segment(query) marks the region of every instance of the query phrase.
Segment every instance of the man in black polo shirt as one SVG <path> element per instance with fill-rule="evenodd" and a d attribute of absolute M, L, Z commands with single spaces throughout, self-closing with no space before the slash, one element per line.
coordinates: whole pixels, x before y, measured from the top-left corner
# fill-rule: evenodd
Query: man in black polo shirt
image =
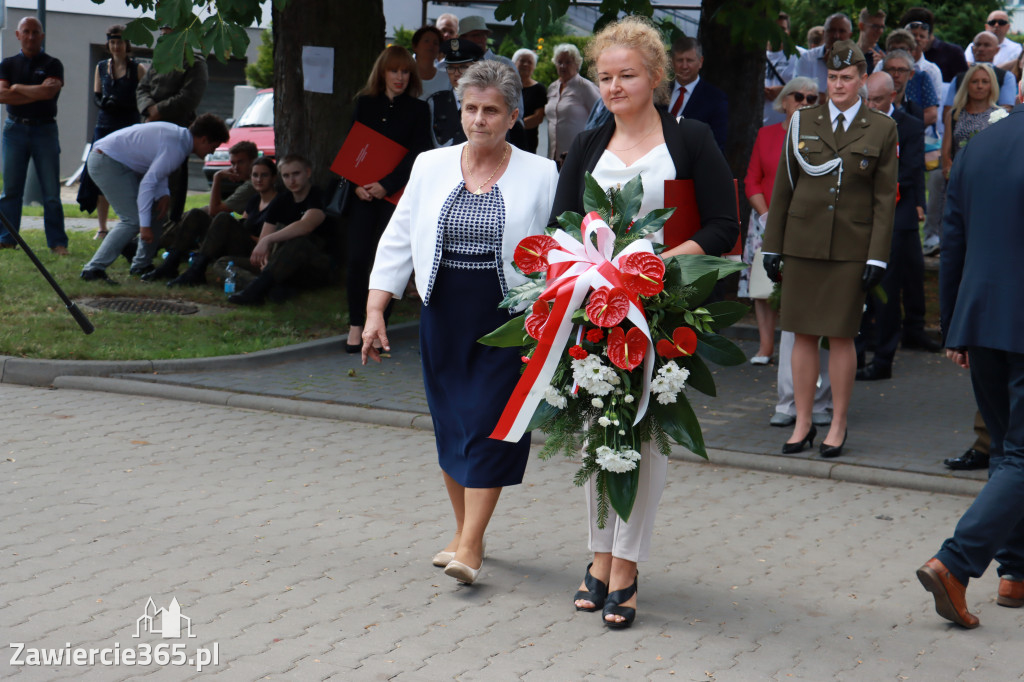
<path fill-rule="evenodd" d="M 36 17 L 25 17 L 20 21 L 15 34 L 21 45 L 20 54 L 0 60 L 0 102 L 7 105 L 8 116 L 2 132 L 3 192 L 0 196 L 0 210 L 17 231 L 20 227 L 23 194 L 29 161 L 33 160 L 43 197 L 45 234 L 49 248 L 58 255 L 67 255 L 68 238 L 65 231 L 63 211 L 60 198 L 59 143 L 56 120 L 58 96 L 63 85 L 63 67 L 60 61 L 42 52 L 43 29 Z M 15 240 L 0 226 L 0 248 L 15 248 Z"/>

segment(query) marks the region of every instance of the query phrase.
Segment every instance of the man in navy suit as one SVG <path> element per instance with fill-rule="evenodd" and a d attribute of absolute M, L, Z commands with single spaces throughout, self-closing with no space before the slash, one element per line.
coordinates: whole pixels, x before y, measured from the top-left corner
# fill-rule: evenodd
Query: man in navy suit
<path fill-rule="evenodd" d="M 867 79 L 868 107 L 892 117 L 896 123 L 899 143 L 898 200 L 896 205 L 890 257 L 882 283 L 887 299 L 885 303 L 869 294 L 864 320 L 857 341 L 858 360 L 862 359 L 865 345 L 872 340 L 875 350 L 872 362 L 857 370 L 857 380 L 890 379 L 893 358 L 900 341 L 902 328 L 904 337 L 933 343 L 924 332 L 925 301 L 923 284 L 924 264 L 918 233 L 919 222 L 924 218 L 925 195 L 924 172 L 924 125 L 921 120 L 894 106 L 896 91 L 893 79 L 880 68 Z M 905 321 L 901 307 L 907 312 Z"/>
<path fill-rule="evenodd" d="M 675 41 L 671 48 L 672 63 L 675 76 L 672 94 L 669 101 L 669 110 L 672 115 L 700 121 L 710 126 L 717 144 L 724 154 L 727 137 L 729 110 L 727 97 L 724 92 L 700 77 L 703 60 L 702 48 L 699 42 L 692 38 L 684 37 Z"/>
<path fill-rule="evenodd" d="M 916 572 L 920 581 L 934 596 L 937 613 L 966 628 L 976 627 L 980 620 L 968 611 L 965 592 L 968 579 L 980 577 L 994 557 L 999 564 L 1000 581 L 997 604 L 1010 607 L 1024 606 L 1024 463 L 1024 267 L 1024 230 L 1020 229 L 1024 208 L 1024 164 L 1024 105 L 1018 104 L 1006 118 L 974 136 L 958 155 L 949 178 L 944 216 L 940 270 L 940 306 L 947 356 L 961 367 L 969 368 L 977 402 L 991 436 L 989 480 L 937 554 Z"/>

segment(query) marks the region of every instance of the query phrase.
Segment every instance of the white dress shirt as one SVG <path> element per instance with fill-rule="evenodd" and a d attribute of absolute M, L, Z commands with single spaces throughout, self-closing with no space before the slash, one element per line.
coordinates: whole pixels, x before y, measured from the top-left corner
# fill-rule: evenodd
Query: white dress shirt
<path fill-rule="evenodd" d="M 681 115 L 691 97 L 693 92 L 700 80 L 699 74 L 693 81 L 683 86 L 678 81 L 674 81 L 672 94 L 670 101 L 669 111 L 671 111 L 680 95 L 681 91 L 685 88 L 682 104 L 679 108 L 677 115 Z"/>
<path fill-rule="evenodd" d="M 1022 51 L 1022 46 L 1017 42 L 1004 38 L 1000 44 L 999 49 L 992 61 L 993 64 L 998 65 L 1014 60 L 1019 57 Z M 970 43 L 965 50 L 965 57 L 969 65 L 973 65 L 975 62 L 973 51 L 973 43 Z"/>

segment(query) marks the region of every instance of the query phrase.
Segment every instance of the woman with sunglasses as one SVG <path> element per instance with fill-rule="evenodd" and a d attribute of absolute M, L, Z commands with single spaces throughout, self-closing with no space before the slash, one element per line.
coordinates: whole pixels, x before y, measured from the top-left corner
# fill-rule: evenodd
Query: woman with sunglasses
<path fill-rule="evenodd" d="M 760 254 L 764 228 L 766 223 L 770 200 L 787 130 L 792 116 L 798 109 L 816 104 L 819 98 L 816 80 L 806 77 L 798 77 L 790 80 L 772 103 L 773 109 L 786 117 L 781 123 L 762 127 L 758 132 L 745 178 L 745 191 L 752 208 L 743 257 L 744 262 L 763 271 Z M 760 339 L 758 352 L 749 361 L 756 366 L 770 364 L 774 349 L 774 334 L 776 323 L 776 312 L 772 309 L 767 300 L 771 290 L 770 284 L 766 291 L 757 284 L 768 281 L 766 276 L 756 277 L 754 291 L 750 287 L 752 270 L 748 269 L 740 273 L 739 296 L 753 298 Z"/>

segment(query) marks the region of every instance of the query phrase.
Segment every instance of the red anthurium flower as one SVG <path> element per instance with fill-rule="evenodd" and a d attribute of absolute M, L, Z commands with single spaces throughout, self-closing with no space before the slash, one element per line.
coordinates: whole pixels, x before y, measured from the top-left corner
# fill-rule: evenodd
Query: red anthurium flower
<path fill-rule="evenodd" d="M 539 340 L 541 336 L 543 329 L 548 319 L 550 312 L 547 302 L 539 300 L 533 304 L 532 310 L 532 314 L 527 317 L 525 321 L 525 327 L 528 334 L 533 338 Z"/>
<path fill-rule="evenodd" d="M 658 353 L 664 357 L 669 358 L 674 358 L 684 356 L 691 356 L 696 351 L 697 345 L 697 336 L 693 329 L 686 327 L 679 327 L 674 330 L 672 340 L 663 339 L 659 340 L 656 346 Z"/>
<path fill-rule="evenodd" d="M 568 349 L 568 354 L 573 358 L 578 360 L 582 360 L 588 357 L 589 353 L 579 345 L 574 345 Z"/>
<path fill-rule="evenodd" d="M 613 327 L 621 322 L 628 314 L 630 303 L 629 295 L 624 289 L 617 287 L 603 287 L 592 292 L 585 311 L 593 323 L 603 327 Z"/>
<path fill-rule="evenodd" d="M 546 270 L 548 266 L 547 257 L 548 252 L 559 247 L 555 239 L 546 235 L 532 235 L 521 240 L 514 251 L 513 260 L 523 273 L 529 274 Z"/>
<path fill-rule="evenodd" d="M 586 341 L 593 343 L 597 343 L 601 341 L 604 337 L 604 333 L 600 328 L 595 328 L 587 331 L 586 336 Z"/>
<path fill-rule="evenodd" d="M 630 371 L 637 367 L 643 361 L 647 347 L 647 338 L 641 330 L 635 327 L 626 332 L 620 327 L 614 327 L 608 333 L 608 356 L 612 363 L 621 368 Z"/>
<path fill-rule="evenodd" d="M 634 295 L 653 296 L 661 292 L 664 288 L 663 279 L 665 272 L 665 265 L 663 260 L 655 254 L 643 252 L 639 252 L 628 255 L 619 261 L 619 271 L 624 274 L 622 278 L 623 284 Z"/>

